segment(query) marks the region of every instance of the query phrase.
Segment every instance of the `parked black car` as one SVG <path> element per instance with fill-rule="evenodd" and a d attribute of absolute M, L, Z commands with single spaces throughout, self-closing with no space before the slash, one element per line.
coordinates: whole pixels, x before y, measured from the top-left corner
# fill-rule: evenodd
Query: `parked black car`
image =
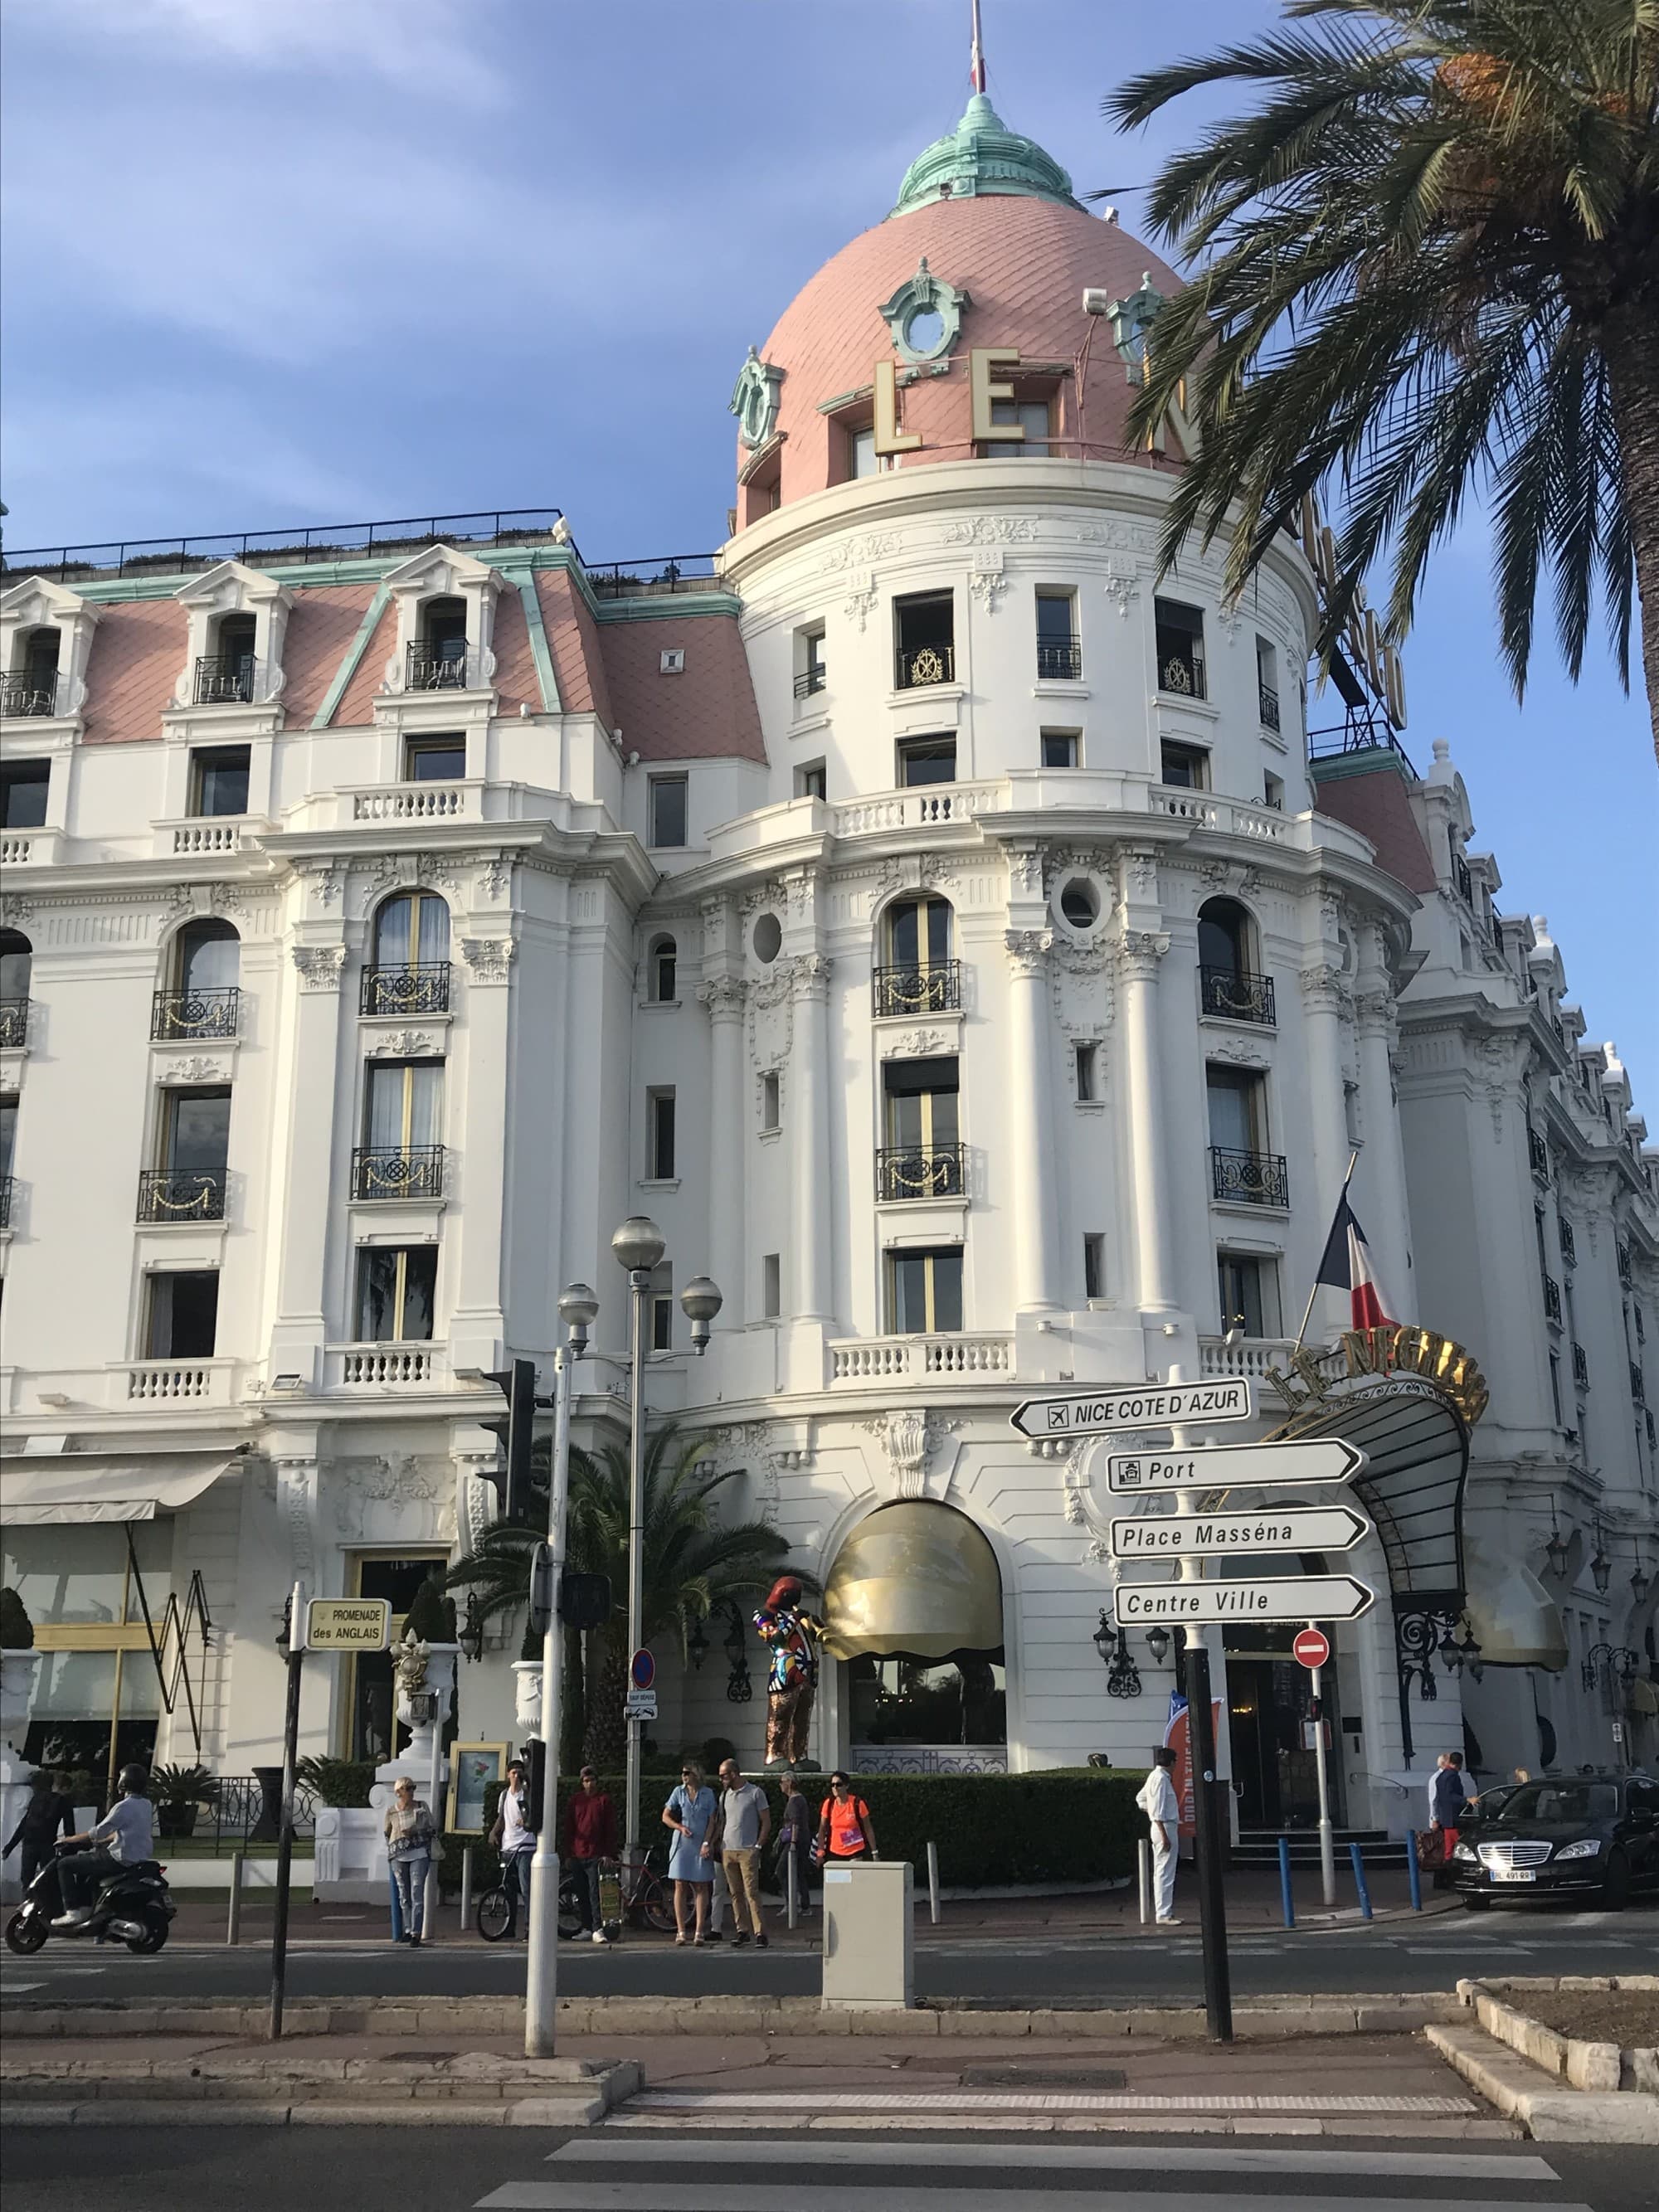
<path fill-rule="evenodd" d="M 1597 1772 L 1530 1782 L 1509 1792 L 1489 1814 L 1472 1811 L 1462 1824 L 1450 1864 L 1451 1885 L 1470 1910 L 1486 1909 L 1496 1898 L 1528 1902 L 1568 1895 L 1610 1909 L 1620 1909 L 1634 1891 L 1659 1890 L 1659 1783 L 1643 1776 Z"/>

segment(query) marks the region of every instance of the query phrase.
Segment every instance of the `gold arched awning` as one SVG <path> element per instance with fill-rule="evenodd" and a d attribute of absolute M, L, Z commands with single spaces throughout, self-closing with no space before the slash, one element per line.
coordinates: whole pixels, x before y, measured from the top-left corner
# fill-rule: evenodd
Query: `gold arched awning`
<path fill-rule="evenodd" d="M 842 1547 L 829 1578 L 825 1598 L 826 1644 L 834 1656 L 910 1654 L 939 1659 L 957 1650 L 993 1650 L 1003 1644 L 1002 1592 L 995 1555 L 982 1532 L 963 1514 L 931 1501 L 913 1501 L 879 1508 L 856 1528 Z"/>
<path fill-rule="evenodd" d="M 1530 1570 L 1518 1559 L 1498 1558 L 1477 1536 L 1467 1531 L 1464 1539 L 1468 1619 L 1486 1665 L 1534 1666 L 1559 1673 L 1566 1668 L 1569 1656 L 1565 1629 L 1559 1607 Z"/>

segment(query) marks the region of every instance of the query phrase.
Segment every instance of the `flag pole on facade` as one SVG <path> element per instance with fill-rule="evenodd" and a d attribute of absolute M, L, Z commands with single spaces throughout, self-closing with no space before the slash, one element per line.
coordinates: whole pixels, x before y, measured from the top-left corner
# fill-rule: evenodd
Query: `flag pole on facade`
<path fill-rule="evenodd" d="M 1340 1231 L 1345 1231 L 1350 1213 L 1347 1205 L 1347 1193 L 1358 1158 L 1358 1150 L 1352 1150 L 1346 1171 L 1331 1228 L 1314 1279 L 1293 1349 L 1298 1352 L 1302 1346 L 1319 1287 L 1327 1280 L 1326 1262 Z M 1345 1273 L 1340 1287 L 1348 1287 L 1348 1279 Z"/>
<path fill-rule="evenodd" d="M 987 79 L 982 44 L 981 18 L 981 0 L 972 0 L 972 37 L 970 73 L 973 91 L 982 95 L 987 90 Z"/>

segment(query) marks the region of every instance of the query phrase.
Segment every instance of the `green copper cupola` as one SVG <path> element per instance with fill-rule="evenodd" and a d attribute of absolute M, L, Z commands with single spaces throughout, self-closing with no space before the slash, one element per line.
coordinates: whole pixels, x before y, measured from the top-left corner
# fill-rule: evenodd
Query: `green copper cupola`
<path fill-rule="evenodd" d="M 945 199 L 989 195 L 1037 198 L 1077 208 L 1070 175 L 1033 141 L 1007 129 L 984 92 L 975 91 L 955 131 L 927 148 L 908 169 L 891 216 L 900 216 Z"/>

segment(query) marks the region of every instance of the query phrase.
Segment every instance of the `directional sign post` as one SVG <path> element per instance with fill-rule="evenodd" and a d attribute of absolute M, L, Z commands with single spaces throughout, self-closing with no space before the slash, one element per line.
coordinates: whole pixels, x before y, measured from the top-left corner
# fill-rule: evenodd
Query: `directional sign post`
<path fill-rule="evenodd" d="M 1298 1632 L 1292 1643 L 1292 1656 L 1311 1673 L 1311 1700 L 1319 1808 L 1318 1826 L 1323 1900 L 1328 1905 L 1335 1904 L 1334 1829 L 1330 1815 L 1325 1721 L 1322 1698 L 1322 1668 L 1330 1657 L 1330 1639 L 1315 1625 L 1311 1623 Z"/>
<path fill-rule="evenodd" d="M 1183 1516 L 1163 1515 L 1113 1519 L 1109 1524 L 1110 1554 L 1116 1559 L 1232 1557 L 1352 1549 L 1370 1532 L 1370 1522 L 1350 1507 L 1338 1506 Z"/>
<path fill-rule="evenodd" d="M 1194 1384 L 1179 1383 L 1113 1388 L 1086 1394 L 1076 1393 L 1021 1402 L 1009 1418 L 1018 1432 L 1035 1439 L 1108 1432 L 1121 1429 L 1159 1428 L 1179 1423 L 1199 1425 L 1249 1420 L 1254 1410 L 1250 1380 L 1241 1377 Z"/>
<path fill-rule="evenodd" d="M 1235 1581 L 1145 1583 L 1121 1581 L 1113 1593 L 1113 1611 L 1119 1626 L 1173 1623 L 1199 1625 L 1223 1623 L 1305 1621 L 1311 1613 L 1324 1620 L 1346 1620 L 1358 1619 L 1372 1607 L 1376 1593 L 1352 1575 L 1314 1576 Z"/>
<path fill-rule="evenodd" d="M 1123 1495 L 1218 1487 L 1273 1487 L 1346 1481 L 1364 1469 L 1366 1455 L 1343 1440 L 1330 1438 L 1177 1450 L 1166 1449 L 1108 1455 L 1107 1487 L 1112 1494 Z"/>

